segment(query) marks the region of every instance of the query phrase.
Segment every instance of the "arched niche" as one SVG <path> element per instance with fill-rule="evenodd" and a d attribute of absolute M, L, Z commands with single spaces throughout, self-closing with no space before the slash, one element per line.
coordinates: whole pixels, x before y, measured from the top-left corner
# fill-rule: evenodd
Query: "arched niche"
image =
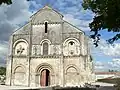
<path fill-rule="evenodd" d="M 27 55 L 28 53 L 28 44 L 26 40 L 22 39 L 21 39 L 19 40 L 18 40 L 14 43 L 13 48 L 14 54 L 17 55 Z"/>
<path fill-rule="evenodd" d="M 16 66 L 16 68 L 14 70 L 14 75 L 13 73 L 14 81 L 14 85 L 24 85 L 25 81 L 26 71 L 24 67 L 25 66 L 20 65 Z"/>
<path fill-rule="evenodd" d="M 78 40 L 75 38 L 69 38 L 65 40 L 63 44 L 64 49 L 63 47 L 63 53 L 65 56 L 69 55 L 73 56 L 71 55 L 79 55 L 80 53 L 80 44 L 79 40 Z"/>
<path fill-rule="evenodd" d="M 48 52 L 49 46 L 47 42 L 44 42 L 43 45 L 43 55 L 48 55 Z"/>
<path fill-rule="evenodd" d="M 49 41 L 51 40 L 45 39 L 40 42 L 41 48 L 41 55 L 49 55 L 50 53 L 50 48 L 51 42 Z"/>
<path fill-rule="evenodd" d="M 65 84 L 66 86 L 70 86 L 73 85 L 73 86 L 78 84 L 79 82 L 79 78 L 78 80 L 79 76 L 79 75 L 77 67 L 73 65 L 70 65 L 66 68 L 65 73 Z"/>

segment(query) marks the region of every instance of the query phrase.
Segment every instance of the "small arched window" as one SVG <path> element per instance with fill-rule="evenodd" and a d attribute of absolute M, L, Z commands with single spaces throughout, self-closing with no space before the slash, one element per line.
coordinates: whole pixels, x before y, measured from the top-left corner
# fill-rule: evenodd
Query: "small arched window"
<path fill-rule="evenodd" d="M 43 44 L 43 55 L 48 55 L 48 44 L 49 43 L 45 42 Z"/>
<path fill-rule="evenodd" d="M 72 45 L 75 43 L 72 41 L 70 41 L 69 44 Z"/>
<path fill-rule="evenodd" d="M 46 23 L 45 21 L 45 33 L 47 33 L 48 25 L 47 21 Z"/>
<path fill-rule="evenodd" d="M 67 69 L 67 73 L 76 73 L 77 72 L 76 68 L 72 67 L 70 67 Z"/>

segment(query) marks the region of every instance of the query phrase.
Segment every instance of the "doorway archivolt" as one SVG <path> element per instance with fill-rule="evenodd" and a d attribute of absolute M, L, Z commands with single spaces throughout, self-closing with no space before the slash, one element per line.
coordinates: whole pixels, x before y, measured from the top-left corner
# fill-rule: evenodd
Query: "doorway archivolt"
<path fill-rule="evenodd" d="M 53 84 L 54 84 L 54 73 L 53 69 L 51 65 L 46 63 L 41 63 L 43 64 L 38 65 L 36 69 L 36 85 L 39 86 L 49 86 Z"/>

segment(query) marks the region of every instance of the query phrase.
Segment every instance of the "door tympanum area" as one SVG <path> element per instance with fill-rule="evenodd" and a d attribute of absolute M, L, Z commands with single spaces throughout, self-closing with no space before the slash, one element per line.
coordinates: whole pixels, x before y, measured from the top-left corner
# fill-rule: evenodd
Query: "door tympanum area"
<path fill-rule="evenodd" d="M 49 86 L 50 84 L 50 71 L 47 69 L 45 69 L 41 71 L 40 80 L 40 85 L 43 86 Z"/>

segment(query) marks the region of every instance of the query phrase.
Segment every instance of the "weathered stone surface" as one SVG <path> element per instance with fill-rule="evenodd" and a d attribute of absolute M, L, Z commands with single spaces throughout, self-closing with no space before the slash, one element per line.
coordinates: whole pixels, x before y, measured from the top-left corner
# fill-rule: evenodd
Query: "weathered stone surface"
<path fill-rule="evenodd" d="M 10 41 L 10 50 L 8 60 L 7 59 L 6 85 L 9 85 L 16 86 L 14 85 L 36 87 L 41 87 L 41 85 L 46 86 L 76 86 L 82 86 L 86 83 L 90 83 L 94 81 L 93 65 L 93 61 L 90 60 L 90 54 L 87 37 L 82 30 L 79 29 L 67 22 L 62 19 L 63 16 L 51 8 L 47 6 L 45 6 L 45 7 L 32 16 L 30 21 L 26 25 L 19 29 L 15 32 L 13 34 Z M 47 22 L 47 32 L 45 32 L 45 22 Z M 42 81 L 44 81 L 44 85 L 43 83 L 41 84 Z"/>

